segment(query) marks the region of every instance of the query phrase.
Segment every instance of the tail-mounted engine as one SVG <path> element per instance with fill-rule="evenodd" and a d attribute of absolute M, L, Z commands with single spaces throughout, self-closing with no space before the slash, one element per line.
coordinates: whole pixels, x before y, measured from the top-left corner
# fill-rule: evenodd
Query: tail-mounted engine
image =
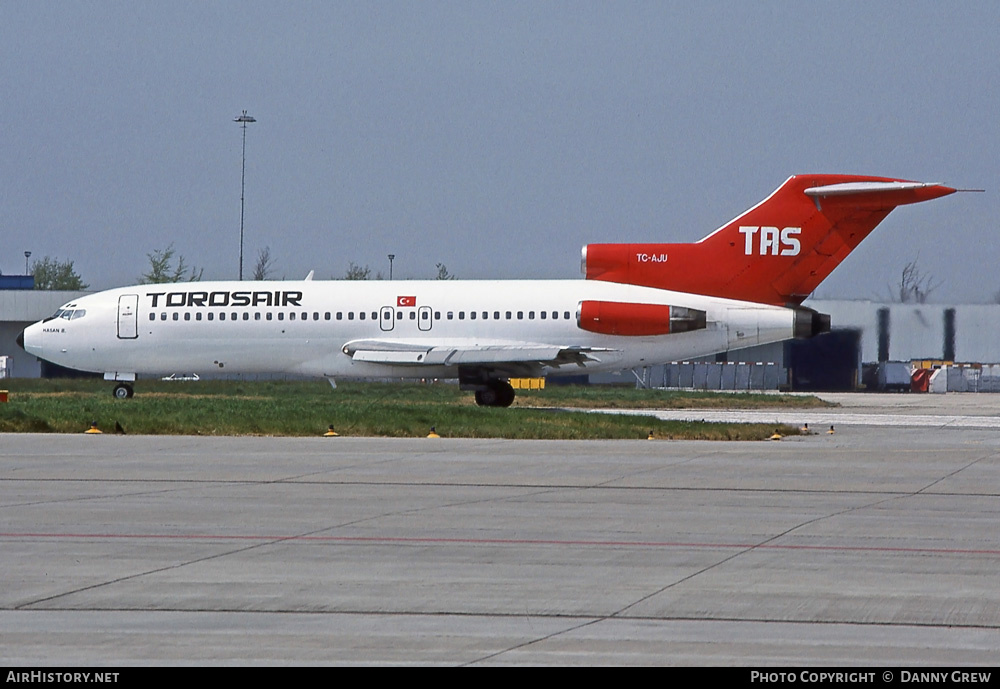
<path fill-rule="evenodd" d="M 705 311 L 683 307 L 655 304 L 597 301 L 580 301 L 577 317 L 578 326 L 583 330 L 603 334 L 625 336 L 651 336 L 681 333 L 706 328 L 706 315 Z"/>
<path fill-rule="evenodd" d="M 821 313 L 809 308 L 803 307 L 797 307 L 794 311 L 794 320 L 793 329 L 794 337 L 798 339 L 810 338 L 830 331 L 831 327 L 831 320 L 830 315 Z"/>

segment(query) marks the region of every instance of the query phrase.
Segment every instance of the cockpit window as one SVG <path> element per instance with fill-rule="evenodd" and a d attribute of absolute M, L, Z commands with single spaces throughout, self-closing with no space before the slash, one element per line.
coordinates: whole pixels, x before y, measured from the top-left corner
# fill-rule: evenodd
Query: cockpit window
<path fill-rule="evenodd" d="M 81 318 L 86 315 L 86 309 L 79 309 L 61 308 L 47 320 L 51 320 L 61 318 L 67 320 L 73 320 Z"/>

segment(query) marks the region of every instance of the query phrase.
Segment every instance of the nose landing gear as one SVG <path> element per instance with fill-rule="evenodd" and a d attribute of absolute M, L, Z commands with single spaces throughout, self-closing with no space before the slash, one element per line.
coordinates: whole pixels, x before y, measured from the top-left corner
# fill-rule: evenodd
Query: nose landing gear
<path fill-rule="evenodd" d="M 134 390 L 132 386 L 126 383 L 118 383 L 113 390 L 113 396 L 117 399 L 126 399 L 134 397 Z"/>

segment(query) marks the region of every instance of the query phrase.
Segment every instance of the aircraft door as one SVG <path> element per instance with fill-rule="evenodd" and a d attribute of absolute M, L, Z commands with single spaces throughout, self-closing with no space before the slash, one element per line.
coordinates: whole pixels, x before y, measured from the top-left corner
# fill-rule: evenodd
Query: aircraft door
<path fill-rule="evenodd" d="M 135 339 L 138 337 L 137 322 L 137 313 L 138 295 L 123 295 L 119 298 L 117 327 L 119 339 Z"/>
<path fill-rule="evenodd" d="M 431 307 L 427 306 L 423 306 L 418 309 L 418 328 L 422 331 L 427 331 L 431 330 L 433 323 L 433 313 Z"/>
<path fill-rule="evenodd" d="M 395 311 L 393 307 L 385 306 L 380 309 L 380 326 L 383 331 L 391 331 L 394 327 Z"/>

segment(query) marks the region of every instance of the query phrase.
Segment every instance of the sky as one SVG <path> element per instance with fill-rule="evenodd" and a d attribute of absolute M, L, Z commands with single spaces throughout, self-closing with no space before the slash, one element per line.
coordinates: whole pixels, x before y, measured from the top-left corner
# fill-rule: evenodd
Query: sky
<path fill-rule="evenodd" d="M 989 303 L 1000 290 L 1000 145 L 1000 2 L 876 2 L 434 2 L 148 2 L 4 0 L 0 10 L 0 272 L 23 274 L 24 252 L 70 261 L 93 290 L 134 284 L 149 267 L 148 253 L 172 247 L 208 279 L 236 279 L 239 267 L 242 130 L 233 120 L 245 110 L 257 120 L 246 129 L 244 273 L 250 275 L 260 249 L 269 246 L 278 279 L 343 277 L 351 262 L 388 276 L 390 252 L 396 279 L 434 278 L 440 262 L 459 278 L 579 278 L 581 246 L 593 242 L 695 242 L 768 195 L 793 173 L 844 173 L 887 176 L 986 190 L 897 209 L 815 292 L 819 298 L 885 299 L 911 260 L 937 285 L 931 301 Z"/>

